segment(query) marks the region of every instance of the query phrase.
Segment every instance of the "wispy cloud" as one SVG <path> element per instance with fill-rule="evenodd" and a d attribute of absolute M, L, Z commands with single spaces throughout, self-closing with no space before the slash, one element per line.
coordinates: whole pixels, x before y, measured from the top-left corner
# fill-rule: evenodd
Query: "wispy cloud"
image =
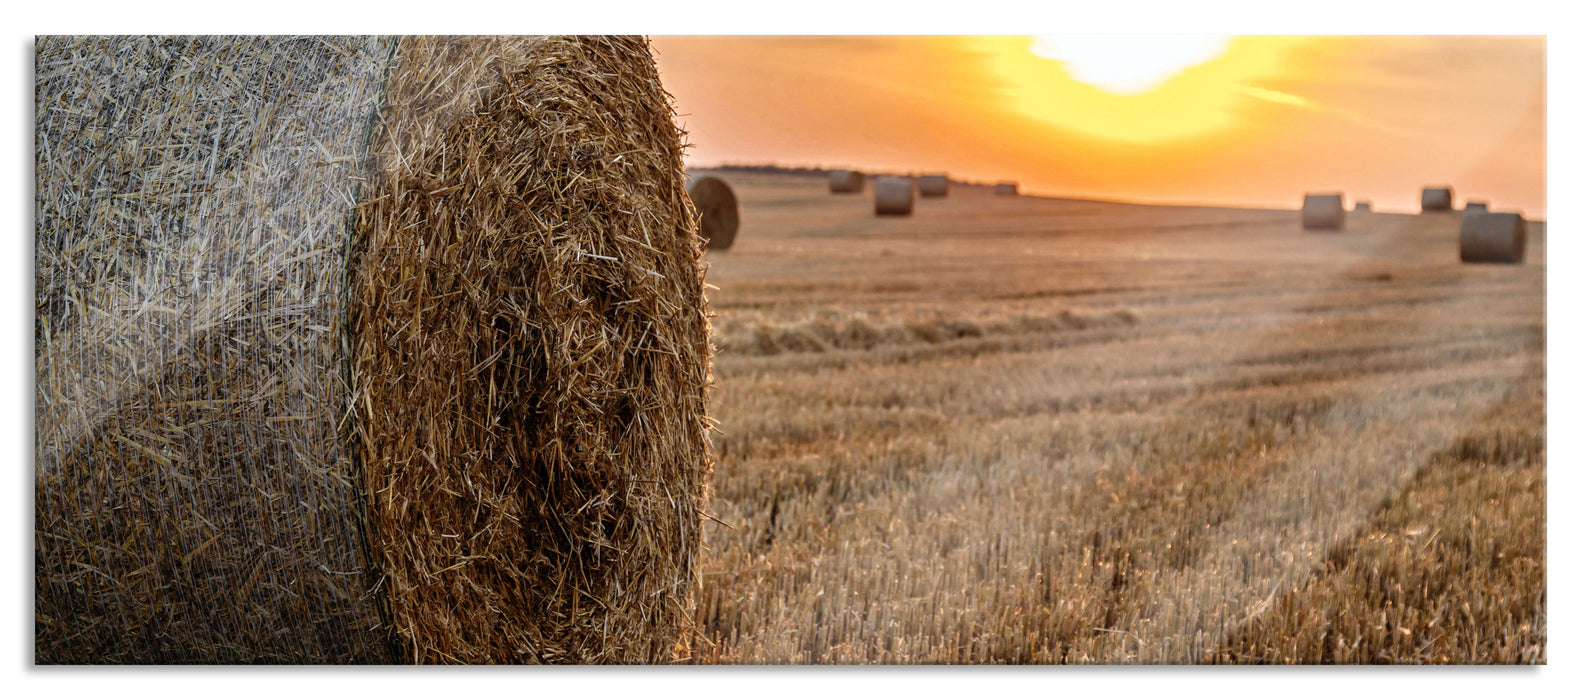
<path fill-rule="evenodd" d="M 1243 86 L 1240 91 L 1246 96 L 1275 103 L 1304 107 L 1314 107 L 1312 103 L 1304 98 L 1293 94 L 1254 86 Z"/>
<path fill-rule="evenodd" d="M 1420 133 L 1371 118 L 1351 110 L 1317 103 L 1301 96 L 1287 92 L 1254 86 L 1244 86 L 1239 90 L 1244 96 L 1272 103 L 1297 107 L 1336 116 L 1362 126 L 1404 136 L 1421 137 Z"/>

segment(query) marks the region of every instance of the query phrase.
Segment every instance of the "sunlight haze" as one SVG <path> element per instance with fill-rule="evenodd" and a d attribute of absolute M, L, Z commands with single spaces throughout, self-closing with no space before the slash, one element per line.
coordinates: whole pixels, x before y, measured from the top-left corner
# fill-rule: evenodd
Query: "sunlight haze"
<path fill-rule="evenodd" d="M 1024 192 L 1043 195 L 1294 208 L 1306 190 L 1339 190 L 1386 211 L 1415 211 L 1422 185 L 1452 182 L 1460 195 L 1541 218 L 1545 212 L 1545 38 L 1530 36 L 1095 36 L 771 36 L 655 37 L 656 59 L 692 142 L 687 161 L 698 168 L 731 163 L 910 171 L 943 170 L 960 179 L 1021 181 Z"/>

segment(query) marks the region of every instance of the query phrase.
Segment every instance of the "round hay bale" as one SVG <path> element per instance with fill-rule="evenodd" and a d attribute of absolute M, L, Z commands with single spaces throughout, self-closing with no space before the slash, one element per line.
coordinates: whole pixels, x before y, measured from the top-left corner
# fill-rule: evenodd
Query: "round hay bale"
<path fill-rule="evenodd" d="M 882 176 L 876 179 L 874 190 L 875 196 L 875 214 L 879 216 L 910 216 L 913 210 L 914 200 L 914 190 L 911 178 L 903 177 Z"/>
<path fill-rule="evenodd" d="M 1460 232 L 1460 258 L 1462 262 L 1477 263 L 1524 263 L 1527 236 L 1526 223 L 1520 214 L 1510 213 L 1475 212 L 1463 216 Z"/>
<path fill-rule="evenodd" d="M 1426 211 L 1450 211 L 1453 207 L 1453 191 L 1450 186 L 1442 187 L 1425 187 L 1422 192 L 1421 199 L 1421 210 Z"/>
<path fill-rule="evenodd" d="M 863 191 L 865 180 L 863 172 L 841 169 L 830 171 L 829 176 L 829 187 L 831 193 L 859 193 Z"/>
<path fill-rule="evenodd" d="M 1353 212 L 1358 213 L 1371 213 L 1372 210 L 1371 205 L 1371 201 L 1367 200 L 1357 200 L 1353 206 Z"/>
<path fill-rule="evenodd" d="M 1305 194 L 1301 215 L 1302 225 L 1305 230 L 1338 230 L 1343 228 L 1344 220 L 1343 196 L 1339 193 L 1315 194 Z"/>
<path fill-rule="evenodd" d="M 708 457 L 706 402 L 710 349 L 700 256 L 681 176 L 681 139 L 645 39 L 590 37 L 115 37 L 39 37 L 36 54 L 36 202 L 35 663 L 668 662 L 691 624 Z"/>
<path fill-rule="evenodd" d="M 1487 202 L 1481 201 L 1469 201 L 1466 202 L 1464 213 L 1466 214 L 1477 213 L 1485 213 L 1489 211 L 1488 209 Z"/>
<path fill-rule="evenodd" d="M 917 186 L 918 192 L 922 197 L 935 198 L 947 197 L 949 188 L 949 182 L 947 174 L 924 174 L 918 177 Z"/>
<path fill-rule="evenodd" d="M 722 179 L 711 176 L 705 176 L 693 182 L 688 188 L 688 194 L 701 219 L 698 229 L 700 234 L 707 242 L 707 248 L 711 250 L 724 250 L 730 248 L 738 232 L 740 217 L 739 204 L 730 186 Z"/>
<path fill-rule="evenodd" d="M 995 195 L 1004 196 L 1018 196 L 1018 183 L 1011 181 L 1001 181 L 995 185 L 993 191 Z"/>

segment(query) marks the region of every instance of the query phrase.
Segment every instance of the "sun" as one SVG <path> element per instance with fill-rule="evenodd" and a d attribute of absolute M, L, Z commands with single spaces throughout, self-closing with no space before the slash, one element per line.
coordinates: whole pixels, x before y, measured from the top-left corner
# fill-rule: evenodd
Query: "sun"
<path fill-rule="evenodd" d="M 1305 37 L 1235 37 L 1179 35 L 1070 35 L 1031 37 L 975 37 L 976 48 L 987 56 L 991 72 L 1003 85 L 1002 93 L 1013 110 L 1058 127 L 1108 139 L 1131 142 L 1157 142 L 1196 136 L 1228 127 L 1236 123 L 1235 105 L 1247 99 L 1268 101 L 1270 91 L 1258 85 L 1259 80 L 1279 75 L 1285 54 Z"/>
<path fill-rule="evenodd" d="M 1030 50 L 1034 55 L 1063 63 L 1073 78 L 1116 94 L 1137 94 L 1150 91 L 1185 69 L 1215 58 L 1224 53 L 1230 42 L 1230 37 L 1209 35 L 1048 35 L 1036 37 Z"/>

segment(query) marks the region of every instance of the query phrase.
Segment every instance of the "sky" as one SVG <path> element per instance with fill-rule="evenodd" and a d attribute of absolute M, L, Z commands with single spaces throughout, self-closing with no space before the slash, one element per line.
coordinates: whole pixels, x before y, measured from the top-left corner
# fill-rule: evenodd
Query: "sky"
<path fill-rule="evenodd" d="M 1026 193 L 1139 201 L 1298 208 L 1304 191 L 1342 191 L 1348 202 L 1365 198 L 1381 211 L 1416 211 L 1422 186 L 1448 184 L 1462 200 L 1485 199 L 1493 209 L 1546 217 L 1546 42 L 1542 36 L 1225 36 L 1153 35 L 967 36 L 653 36 L 660 74 L 689 133 L 688 167 L 769 163 L 892 171 L 948 171 L 954 178 L 981 181 L 1017 180 Z"/>

